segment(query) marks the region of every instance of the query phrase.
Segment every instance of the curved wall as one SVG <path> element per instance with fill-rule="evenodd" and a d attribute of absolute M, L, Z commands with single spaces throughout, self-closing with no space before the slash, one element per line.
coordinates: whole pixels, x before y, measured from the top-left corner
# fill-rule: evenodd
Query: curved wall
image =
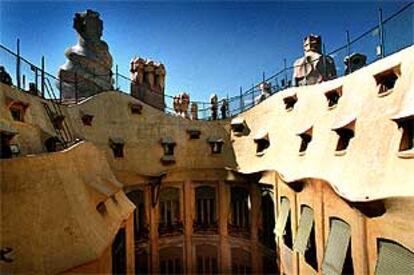
<path fill-rule="evenodd" d="M 412 114 L 414 110 L 413 104 L 414 90 L 414 46 L 378 61 L 347 76 L 316 85 L 288 89 L 274 95 L 255 107 L 239 115 L 238 120 L 243 119 L 250 130 L 250 135 L 238 136 L 232 135 L 232 141 L 238 167 L 240 173 L 253 173 L 268 170 L 275 170 L 288 182 L 304 178 L 318 178 L 329 182 L 339 195 L 351 201 L 366 201 L 395 196 L 414 196 L 414 190 L 412 186 L 413 176 L 411 167 L 414 163 L 413 155 L 403 158 L 398 154 L 402 132 L 392 118 L 401 113 Z M 400 76 L 390 94 L 382 96 L 378 95 L 379 89 L 374 76 L 399 65 Z M 335 152 L 339 136 L 333 130 L 353 123 L 354 136 L 351 140 L 347 150 L 340 155 Z M 256 144 L 253 138 L 262 131 L 266 131 L 271 145 L 262 156 L 256 156 Z M 325 93 L 338 88 L 342 88 L 342 94 L 335 108 L 329 108 Z M 298 154 L 302 139 L 297 135 L 305 132 L 311 128 L 312 137 L 305 154 Z M 287 112 L 283 99 L 296 94 L 297 100 L 293 110 Z"/>

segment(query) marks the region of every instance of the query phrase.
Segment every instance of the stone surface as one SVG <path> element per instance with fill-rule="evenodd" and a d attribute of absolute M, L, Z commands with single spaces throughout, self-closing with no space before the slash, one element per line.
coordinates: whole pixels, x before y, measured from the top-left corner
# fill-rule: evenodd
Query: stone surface
<path fill-rule="evenodd" d="M 294 62 L 294 69 L 293 76 L 296 86 L 312 85 L 318 83 L 332 79 L 336 77 L 336 70 L 335 66 L 334 61 L 330 56 L 323 56 L 321 49 L 322 41 L 320 36 L 313 35 L 311 34 L 304 39 L 304 57 L 300 58 Z"/>
<path fill-rule="evenodd" d="M 75 14 L 73 26 L 78 35 L 78 44 L 66 50 L 65 54 L 68 60 L 65 64 L 60 67 L 59 72 L 59 78 L 63 81 L 61 94 L 63 99 L 69 99 L 87 97 L 103 91 L 112 90 L 112 57 L 109 51 L 108 45 L 101 39 L 103 30 L 103 22 L 100 18 L 99 13 L 91 10 L 84 12 Z"/>
<path fill-rule="evenodd" d="M 131 84 L 131 95 L 156 108 L 160 110 L 164 111 L 165 106 L 164 99 L 165 79 L 166 73 L 165 67 L 163 64 L 152 61 L 154 60 L 144 59 L 140 57 L 136 57 L 130 61 L 130 70 L 132 83 Z"/>

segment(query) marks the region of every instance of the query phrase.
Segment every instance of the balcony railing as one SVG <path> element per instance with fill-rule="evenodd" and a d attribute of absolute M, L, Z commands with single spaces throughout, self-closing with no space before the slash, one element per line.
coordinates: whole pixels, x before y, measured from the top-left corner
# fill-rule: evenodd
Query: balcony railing
<path fill-rule="evenodd" d="M 260 243 L 269 248 L 274 250 L 276 248 L 275 237 L 275 233 L 274 235 L 273 231 L 266 231 L 262 229 L 259 228 L 258 232 L 258 236 Z"/>
<path fill-rule="evenodd" d="M 183 233 L 183 225 L 182 221 L 177 221 L 177 222 L 170 224 L 159 223 L 158 232 L 160 236 L 170 235 L 181 234 Z"/>
<path fill-rule="evenodd" d="M 235 225 L 231 223 L 228 223 L 228 233 L 232 236 L 241 238 L 250 239 L 251 235 L 250 227 Z"/>
<path fill-rule="evenodd" d="M 149 227 L 150 226 L 146 225 L 141 228 L 138 228 L 140 229 L 134 231 L 134 234 L 135 242 L 144 242 L 149 240 Z"/>
<path fill-rule="evenodd" d="M 218 234 L 218 225 L 217 221 L 216 221 L 209 223 L 200 222 L 196 220 L 194 220 L 193 225 L 193 229 L 194 233 L 199 233 L 214 234 Z"/>

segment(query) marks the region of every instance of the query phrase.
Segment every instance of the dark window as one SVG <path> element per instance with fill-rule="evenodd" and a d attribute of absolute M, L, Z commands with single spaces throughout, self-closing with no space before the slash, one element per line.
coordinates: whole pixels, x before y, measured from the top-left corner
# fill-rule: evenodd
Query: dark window
<path fill-rule="evenodd" d="M 174 152 L 175 144 L 171 143 L 169 144 L 165 144 L 164 147 L 164 155 L 167 156 L 173 156 L 174 154 Z"/>
<path fill-rule="evenodd" d="M 112 245 L 112 273 L 115 274 L 126 274 L 126 257 L 125 232 L 125 228 L 121 228 L 116 235 Z"/>
<path fill-rule="evenodd" d="M 211 144 L 210 142 L 211 148 L 211 153 L 214 154 L 220 154 L 222 150 L 222 148 L 223 142 L 212 142 Z"/>
<path fill-rule="evenodd" d="M 232 213 L 232 217 L 231 221 L 233 226 L 240 228 L 248 229 L 249 227 L 250 210 L 249 207 L 249 193 L 246 189 L 239 187 L 232 187 L 231 190 L 231 197 Z"/>
<path fill-rule="evenodd" d="M 414 117 L 410 119 L 402 120 L 397 123 L 399 127 L 402 131 L 402 138 L 401 138 L 399 150 L 400 152 L 413 149 L 414 147 Z"/>
<path fill-rule="evenodd" d="M 62 146 L 60 145 L 62 145 L 58 138 L 56 137 L 51 137 L 45 140 L 44 144 L 46 148 L 47 152 L 56 152 L 60 150 Z"/>
<path fill-rule="evenodd" d="M 313 269 L 317 271 L 318 269 L 317 255 L 316 242 L 315 230 L 315 226 L 313 223 L 311 230 L 308 242 L 307 249 L 306 249 L 304 257 L 305 257 L 305 260 L 309 265 L 313 267 Z"/>
<path fill-rule="evenodd" d="M 21 151 L 20 150 L 20 146 L 17 144 L 10 144 L 10 149 L 12 153 L 13 156 L 15 157 L 19 155 L 20 155 Z"/>
<path fill-rule="evenodd" d="M 13 120 L 23 122 L 26 110 L 29 105 L 27 103 L 23 103 L 23 102 L 22 102 L 19 101 L 11 103 L 11 104 L 9 108 Z"/>
<path fill-rule="evenodd" d="M 222 138 L 215 136 L 210 136 L 207 140 L 207 141 L 210 145 L 211 149 L 211 153 L 213 154 L 217 154 L 221 153 L 222 149 L 222 146 L 224 142 Z"/>
<path fill-rule="evenodd" d="M 397 80 L 398 80 L 400 70 L 398 66 L 381 73 L 374 76 L 375 79 L 378 87 L 379 91 L 378 90 L 379 95 L 384 94 L 393 89 Z"/>
<path fill-rule="evenodd" d="M 189 135 L 190 139 L 199 139 L 201 134 L 201 131 L 200 130 L 192 129 L 188 129 L 187 132 Z"/>
<path fill-rule="evenodd" d="M 262 227 L 259 233 L 259 238 L 262 243 L 267 247 L 273 250 L 275 250 L 276 247 L 274 230 L 275 228 L 275 218 L 274 203 L 272 198 L 272 194 L 269 190 L 265 189 L 262 193 L 261 201 L 262 219 Z"/>
<path fill-rule="evenodd" d="M 286 246 L 291 249 L 292 249 L 293 245 L 292 233 L 291 224 L 291 211 L 289 211 L 287 221 L 284 230 L 283 241 Z"/>
<path fill-rule="evenodd" d="M 250 274 L 252 273 L 251 262 L 251 255 L 249 252 L 239 248 L 232 248 L 231 251 L 232 274 Z"/>
<path fill-rule="evenodd" d="M 168 136 L 166 137 L 164 137 L 161 139 L 161 143 L 163 147 L 164 151 L 164 156 L 166 156 L 170 157 L 174 155 L 174 151 L 176 143 L 175 142 L 172 138 L 173 137 Z"/>
<path fill-rule="evenodd" d="M 296 103 L 297 103 L 298 99 L 296 95 L 292 96 L 290 96 L 283 99 L 285 105 L 285 109 L 288 111 L 289 111 L 293 110 Z"/>
<path fill-rule="evenodd" d="M 342 274 L 350 275 L 354 274 L 353 262 L 352 255 L 352 245 L 351 240 L 350 240 L 346 255 L 342 272 Z"/>
<path fill-rule="evenodd" d="M 255 140 L 256 146 L 256 154 L 260 155 L 264 153 L 264 152 L 270 145 L 270 143 L 268 139 L 263 138 L 261 139 L 257 139 Z"/>
<path fill-rule="evenodd" d="M 216 221 L 216 197 L 215 188 L 208 186 L 201 186 L 196 188 L 196 215 L 195 228 L 196 230 L 203 229 L 207 229 L 211 227 L 216 226 L 217 222 Z"/>
<path fill-rule="evenodd" d="M 354 130 L 347 128 L 340 128 L 335 130 L 339 137 L 337 144 L 336 151 L 343 151 L 347 149 L 349 145 L 350 141 L 354 136 Z"/>
<path fill-rule="evenodd" d="M 337 105 L 340 98 L 342 94 L 342 88 L 334 90 L 325 93 L 326 98 L 328 102 L 328 108 L 331 108 Z"/>
<path fill-rule="evenodd" d="M 114 157 L 116 158 L 120 158 L 124 157 L 123 149 L 124 145 L 124 144 L 113 144 L 112 148 Z"/>
<path fill-rule="evenodd" d="M 182 252 L 183 254 L 182 248 L 178 247 L 170 247 L 172 248 L 167 248 L 161 249 L 159 253 L 160 261 L 160 273 L 162 274 L 166 274 L 170 275 L 175 274 L 183 274 L 183 257 Z"/>
<path fill-rule="evenodd" d="M 96 207 L 97 210 L 100 214 L 105 215 L 107 212 L 106 206 L 104 202 L 99 202 Z"/>
<path fill-rule="evenodd" d="M 10 142 L 13 136 L 14 135 L 9 135 L 3 132 L 1 132 L 0 135 L 1 142 L 0 153 L 0 158 L 3 159 L 10 158 L 14 155 L 10 146 Z"/>
<path fill-rule="evenodd" d="M 299 135 L 301 138 L 301 143 L 299 151 L 299 153 L 305 153 L 308 147 L 308 146 L 312 139 L 312 135 L 308 133 L 303 133 Z"/>
<path fill-rule="evenodd" d="M 14 105 L 10 107 L 10 111 L 12 116 L 15 121 L 24 121 L 24 111 L 21 107 L 20 105 Z"/>
<path fill-rule="evenodd" d="M 140 114 L 142 113 L 142 109 L 144 107 L 140 104 L 131 103 L 130 106 L 131 114 Z"/>
<path fill-rule="evenodd" d="M 173 232 L 181 229 L 182 225 L 180 219 L 180 208 L 179 204 L 180 200 L 179 189 L 172 187 L 169 187 L 161 189 L 159 207 L 159 233 L 161 234 Z"/>
<path fill-rule="evenodd" d="M 150 273 L 149 268 L 149 263 L 148 265 L 149 257 L 148 252 L 144 250 L 140 249 L 135 255 L 135 274 L 148 274 Z"/>
<path fill-rule="evenodd" d="M 217 257 L 218 259 L 217 251 L 217 247 L 212 245 L 197 245 L 196 248 L 196 266 L 197 274 L 217 274 L 218 272 L 218 264 Z"/>
<path fill-rule="evenodd" d="M 243 133 L 244 127 L 245 126 L 241 123 L 237 124 L 232 124 L 232 131 L 236 133 Z"/>
<path fill-rule="evenodd" d="M 135 241 L 146 240 L 148 239 L 148 235 L 149 231 L 148 230 L 145 212 L 145 207 L 144 192 L 140 190 L 135 190 L 128 193 L 127 192 L 127 197 L 133 202 L 136 207 L 134 211 L 134 231 Z"/>
<path fill-rule="evenodd" d="M 279 269 L 277 265 L 277 261 L 276 256 L 264 256 L 263 258 L 262 256 L 263 270 L 263 274 L 269 275 L 273 275 L 280 274 Z"/>
<path fill-rule="evenodd" d="M 116 158 L 120 158 L 124 157 L 124 153 L 123 151 L 124 147 L 124 143 L 123 139 L 119 138 L 110 138 L 109 140 L 109 144 L 113 152 L 113 156 Z"/>
<path fill-rule="evenodd" d="M 92 125 L 92 121 L 94 117 L 93 115 L 85 114 L 83 114 L 81 118 L 82 122 L 85 126 L 90 126 Z"/>
<path fill-rule="evenodd" d="M 248 134 L 249 131 L 246 124 L 245 120 L 239 117 L 240 118 L 236 118 L 231 121 L 231 129 L 234 135 L 236 136 L 240 136 L 246 134 Z"/>

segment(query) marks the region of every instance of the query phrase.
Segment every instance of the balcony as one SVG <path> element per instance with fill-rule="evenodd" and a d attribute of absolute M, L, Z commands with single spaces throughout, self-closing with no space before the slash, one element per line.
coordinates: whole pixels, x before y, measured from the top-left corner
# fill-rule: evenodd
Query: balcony
<path fill-rule="evenodd" d="M 259 228 L 258 232 L 258 236 L 260 243 L 261 243 L 265 246 L 273 250 L 275 250 L 276 246 L 275 239 L 275 235 L 273 232 L 273 231 L 264 230 Z"/>
<path fill-rule="evenodd" d="M 177 222 L 170 224 L 168 224 L 160 223 L 158 229 L 159 236 L 168 236 L 182 234 L 183 232 L 183 225 L 182 221 L 177 221 Z"/>
<path fill-rule="evenodd" d="M 245 226 L 234 225 L 230 223 L 228 223 L 228 229 L 229 235 L 240 238 L 250 239 L 251 231 L 250 233 L 250 228 L 248 225 L 247 227 Z"/>
<path fill-rule="evenodd" d="M 149 230 L 148 225 L 146 225 L 136 230 L 135 229 L 134 235 L 135 241 L 136 243 L 140 243 L 145 242 L 149 240 Z"/>
<path fill-rule="evenodd" d="M 209 222 L 211 223 L 202 222 L 195 220 L 194 219 L 193 226 L 193 231 L 194 233 L 211 234 L 218 234 L 218 225 L 217 221 Z"/>

